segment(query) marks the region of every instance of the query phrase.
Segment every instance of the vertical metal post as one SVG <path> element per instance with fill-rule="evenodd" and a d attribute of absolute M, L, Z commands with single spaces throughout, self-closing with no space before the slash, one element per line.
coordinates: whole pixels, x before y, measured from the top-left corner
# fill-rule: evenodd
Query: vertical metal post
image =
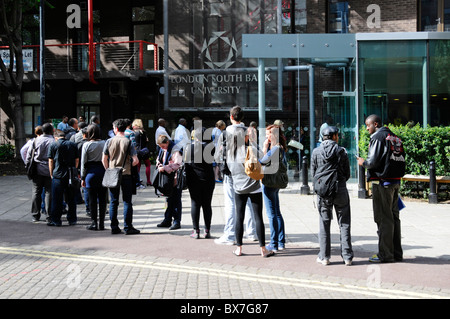
<path fill-rule="evenodd" d="M 428 108 L 429 103 L 428 84 L 428 69 L 427 65 L 428 65 L 427 61 L 427 57 L 426 56 L 423 60 L 422 73 L 422 89 L 423 111 L 422 109 L 423 117 L 423 127 L 426 128 L 428 124 Z"/>
<path fill-rule="evenodd" d="M 88 29 L 89 51 L 89 76 L 90 82 L 94 84 L 98 84 L 94 78 L 94 71 L 95 67 L 94 62 L 94 54 L 95 56 L 94 47 L 94 26 L 93 19 L 94 21 L 93 10 L 93 0 L 88 0 Z"/>
<path fill-rule="evenodd" d="M 358 194 L 358 198 L 363 199 L 365 199 L 367 195 L 366 186 L 365 188 L 366 183 L 365 178 L 365 168 L 359 165 L 358 187 L 359 185 Z"/>
<path fill-rule="evenodd" d="M 46 101 L 45 100 L 45 1 L 41 0 L 39 9 L 40 19 L 40 37 L 39 60 L 40 82 L 40 118 L 39 125 L 44 124 L 45 118 L 45 110 L 46 112 L 45 105 Z"/>
<path fill-rule="evenodd" d="M 278 109 L 283 112 L 283 62 L 281 58 L 278 58 L 277 61 L 278 68 L 277 72 L 278 86 Z M 278 0 L 277 3 L 277 32 L 278 34 L 282 34 L 282 0 Z"/>
<path fill-rule="evenodd" d="M 164 78 L 164 110 L 169 110 L 169 79 L 168 75 L 169 67 L 169 37 L 168 33 L 169 27 L 169 15 L 168 17 L 169 7 L 168 0 L 163 0 L 163 21 L 164 43 L 164 56 L 163 60 Z"/>
<path fill-rule="evenodd" d="M 308 169 L 307 158 L 308 157 L 304 156 L 302 162 L 302 168 L 301 172 L 302 180 L 302 185 L 300 191 L 301 195 L 309 195 L 310 191 L 310 188 L 308 182 Z"/>
<path fill-rule="evenodd" d="M 311 155 L 315 147 L 315 104 L 314 93 L 315 89 L 314 82 L 314 66 L 310 65 L 312 66 L 309 66 L 309 103 L 310 133 L 310 153 Z"/>
<path fill-rule="evenodd" d="M 265 116 L 266 109 L 265 88 L 265 63 L 264 59 L 260 58 L 258 60 L 258 99 L 259 121 L 258 125 L 259 129 L 259 137 L 260 147 L 262 150 L 264 144 L 265 136 L 266 117 Z"/>
<path fill-rule="evenodd" d="M 438 202 L 437 189 L 436 174 L 435 167 L 435 163 L 436 162 L 432 161 L 430 163 L 430 173 L 429 171 L 430 184 L 429 203 L 432 204 L 437 204 Z"/>

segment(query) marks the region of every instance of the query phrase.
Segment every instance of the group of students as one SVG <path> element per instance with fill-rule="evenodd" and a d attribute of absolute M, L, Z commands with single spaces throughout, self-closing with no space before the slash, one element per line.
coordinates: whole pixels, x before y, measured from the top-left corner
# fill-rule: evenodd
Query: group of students
<path fill-rule="evenodd" d="M 243 234 L 246 227 L 247 237 L 259 242 L 261 257 L 272 257 L 276 251 L 284 249 L 286 241 L 283 217 L 280 210 L 279 188 L 266 186 L 263 180 L 250 178 L 244 166 L 249 148 L 256 149 L 258 161 L 264 168 L 281 159 L 285 165 L 286 139 L 279 124 L 267 125 L 265 139 L 260 149 L 255 128 L 243 126 L 244 112 L 238 105 L 230 109 L 229 117 L 231 124 L 227 128 L 223 121 L 218 121 L 212 135 L 212 143 L 204 140 L 205 130 L 201 125 L 188 132 L 185 119 L 181 119 L 171 139 L 164 127 L 166 122 L 160 118 L 155 137 L 158 149 L 156 169 L 159 173 L 173 174 L 173 189 L 167 197 L 167 208 L 162 222 L 157 225 L 175 230 L 181 227 L 182 206 L 181 201 L 183 187 L 178 187 L 180 167 L 185 169 L 185 178 L 191 201 L 192 238 L 200 238 L 200 212 L 203 211 L 205 227 L 203 237 L 211 239 L 212 199 L 216 183 L 220 177 L 224 192 L 225 223 L 223 235 L 214 240 L 216 244 L 237 245 L 232 254 L 243 256 Z M 141 233 L 133 225 L 133 213 L 132 196 L 141 182 L 139 176 L 141 160 L 146 164 L 147 185 L 151 185 L 147 144 L 148 140 L 140 120 L 119 119 L 113 122 L 113 129 L 106 140 L 102 138 L 99 124 L 79 125 L 77 119 L 71 119 L 72 128 L 77 127 L 79 132 L 55 129 L 50 122 L 36 128 L 36 138 L 29 141 L 21 150 L 22 158 L 27 166 L 33 160 L 36 165 L 36 173 L 31 177 L 33 185 L 31 213 L 34 221 L 40 221 L 43 197 L 48 212 L 47 225 L 60 227 L 64 206 L 68 205 L 67 218 L 69 225 L 77 224 L 76 201 L 82 187 L 92 220 L 89 230 L 104 230 L 108 190 L 102 184 L 105 169 L 122 167 L 123 171 L 120 188 L 109 188 L 109 215 L 112 235 L 122 233 L 118 219 L 119 196 L 122 191 L 124 223 L 123 230 L 128 235 Z M 369 259 L 374 262 L 388 262 L 402 260 L 397 200 L 399 184 L 398 168 L 392 169 L 394 165 L 401 165 L 404 173 L 404 151 L 398 138 L 392 138 L 393 134 L 381 125 L 381 120 L 375 115 L 366 119 L 367 128 L 372 135 L 368 160 L 358 158 L 358 164 L 368 168 L 370 180 L 383 183 L 383 188 L 374 187 L 374 205 L 375 219 L 379 228 L 379 253 Z M 324 196 L 318 196 L 320 225 L 319 234 L 320 250 L 317 261 L 325 265 L 329 265 L 330 253 L 330 224 L 335 207 L 341 232 L 342 257 L 346 265 L 351 265 L 353 257 L 350 232 L 350 205 L 346 182 L 350 176 L 349 160 L 345 149 L 338 146 L 339 130 L 331 125 L 323 133 L 324 138 L 320 146 L 315 149 L 311 158 L 312 177 L 317 177 L 329 163 L 334 162 L 337 173 L 337 188 L 331 199 Z M 270 228 L 270 243 L 266 245 L 264 224 L 262 214 L 264 202 Z M 393 153 L 397 158 L 389 164 Z M 78 174 L 82 182 L 77 183 Z"/>
<path fill-rule="evenodd" d="M 137 142 L 145 137 L 141 121 L 132 122 L 127 119 L 116 120 L 113 124 L 113 137 L 109 136 L 106 140 L 102 138 L 100 127 L 95 117 L 89 125 L 74 118 L 60 123 L 67 122 L 68 127 L 59 126 L 56 131 L 51 123 L 46 123 L 36 128 L 35 132 L 37 137 L 29 141 L 21 150 L 22 157 L 27 167 L 31 164 L 35 165 L 36 169 L 33 175 L 29 176 L 33 185 L 31 214 L 34 222 L 40 221 L 44 206 L 47 213 L 47 226 L 62 226 L 61 216 L 66 212 L 69 225 L 75 225 L 77 221 L 77 204 L 81 196 L 80 190 L 83 190 L 87 213 L 91 216 L 92 222 L 86 229 L 93 230 L 105 230 L 105 217 L 107 210 L 108 189 L 102 186 L 103 176 L 106 168 L 123 165 L 124 169 L 121 188 L 117 189 L 109 189 L 110 202 L 109 209 L 109 215 L 111 222 L 111 230 L 113 234 L 121 233 L 117 216 L 120 189 L 121 189 L 124 203 L 124 230 L 126 234 L 136 234 L 140 232 L 132 226 L 132 195 L 136 190 L 136 183 L 142 182 L 132 172 L 132 168 L 138 165 L 140 161 L 138 157 L 142 150 Z M 150 183 L 150 163 L 147 158 L 141 158 L 147 166 L 146 172 L 148 176 L 147 182 Z"/>
<path fill-rule="evenodd" d="M 224 195 L 225 222 L 223 235 L 216 239 L 214 243 L 229 245 L 237 244 L 232 253 L 237 256 L 243 256 L 244 223 L 246 227 L 247 237 L 259 242 L 261 256 L 266 258 L 274 255 L 276 251 L 285 249 L 285 240 L 284 221 L 280 210 L 279 189 L 265 186 L 259 179 L 254 179 L 247 175 L 243 164 L 246 159 L 246 153 L 249 146 L 258 150 L 257 134 L 254 127 L 245 127 L 243 123 L 244 113 L 241 107 L 236 106 L 230 109 L 229 117 L 231 124 L 226 128 L 224 121 L 218 121 L 212 133 L 212 142 L 204 140 L 205 130 L 201 126 L 196 126 L 189 136 L 189 132 L 185 126 L 185 120 L 181 119 L 175 132 L 173 141 L 167 134 L 161 134 L 156 137 L 157 143 L 160 149 L 156 164 L 157 171 L 175 175 L 174 187 L 167 199 L 168 204 L 163 220 L 157 227 L 168 227 L 172 230 L 180 228 L 181 216 L 181 203 L 182 189 L 176 186 L 180 177 L 176 173 L 183 164 L 186 174 L 186 180 L 191 202 L 191 213 L 193 228 L 191 237 L 197 239 L 202 237 L 211 238 L 211 227 L 212 211 L 211 204 L 216 182 L 220 181 L 223 185 Z M 266 136 L 262 148 L 259 152 L 258 161 L 264 166 L 281 157 L 285 162 L 286 140 L 279 125 L 269 125 L 266 129 Z M 265 227 L 263 219 L 263 203 L 264 201 L 270 226 L 270 243 L 266 245 L 265 234 Z M 205 224 L 204 235 L 200 230 L 200 213 L 202 209 Z"/>

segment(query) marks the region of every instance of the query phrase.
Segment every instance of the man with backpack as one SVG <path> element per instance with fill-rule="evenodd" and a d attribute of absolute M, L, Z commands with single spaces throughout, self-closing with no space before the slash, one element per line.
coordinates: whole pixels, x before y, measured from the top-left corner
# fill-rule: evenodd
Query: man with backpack
<path fill-rule="evenodd" d="M 350 226 L 351 219 L 350 212 L 350 201 L 346 183 L 350 176 L 350 168 L 349 161 L 346 150 L 338 145 L 339 137 L 339 130 L 333 126 L 329 126 L 323 130 L 323 141 L 319 147 L 315 148 L 312 154 L 311 165 L 311 172 L 314 180 L 314 190 L 318 197 L 318 207 L 320 219 L 319 239 L 320 250 L 316 261 L 325 265 L 330 265 L 331 249 L 331 239 L 330 228 L 331 224 L 333 207 L 335 208 L 338 222 L 340 228 L 341 248 L 341 255 L 346 266 L 352 265 L 353 253 L 351 241 Z"/>
<path fill-rule="evenodd" d="M 400 182 L 405 172 L 405 153 L 402 145 L 402 141 L 386 127 L 382 125 L 381 118 L 377 115 L 369 115 L 365 122 L 366 128 L 370 135 L 368 155 L 368 159 L 358 158 L 358 164 L 367 169 L 367 179 L 372 182 L 372 192 L 374 219 L 378 227 L 378 234 L 379 238 L 378 247 L 378 253 L 369 258 L 369 262 L 394 262 L 403 260 L 403 253 L 401 245 L 401 232 L 398 203 L 398 197 L 400 186 Z"/>

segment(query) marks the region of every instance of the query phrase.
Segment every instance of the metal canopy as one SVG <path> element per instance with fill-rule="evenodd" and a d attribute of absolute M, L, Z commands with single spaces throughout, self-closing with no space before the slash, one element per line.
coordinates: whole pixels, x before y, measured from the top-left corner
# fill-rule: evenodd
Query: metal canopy
<path fill-rule="evenodd" d="M 327 63 L 341 63 L 349 60 L 353 60 L 356 56 L 356 41 L 355 34 L 244 34 L 242 40 L 242 58 L 296 58 L 309 60 L 312 62 L 322 63 L 320 59 L 326 59 Z"/>

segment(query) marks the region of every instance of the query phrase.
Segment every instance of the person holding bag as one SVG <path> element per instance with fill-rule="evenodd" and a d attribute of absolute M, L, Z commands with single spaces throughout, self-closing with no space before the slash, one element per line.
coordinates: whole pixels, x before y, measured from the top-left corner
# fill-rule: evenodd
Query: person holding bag
<path fill-rule="evenodd" d="M 260 181 L 252 179 L 246 174 L 244 166 L 246 150 L 247 131 L 241 122 L 244 118 L 244 114 L 242 110 L 239 106 L 235 106 L 230 111 L 230 120 L 232 125 L 227 127 L 226 131 L 227 139 L 227 165 L 230 171 L 233 181 L 233 186 L 235 194 L 236 216 L 235 224 L 236 244 L 237 248 L 233 252 L 234 255 L 239 256 L 243 255 L 242 250 L 244 226 L 245 210 L 247 202 L 250 199 L 253 208 L 257 235 L 259 242 L 261 257 L 269 257 L 274 255 L 274 251 L 267 251 L 265 243 L 265 229 L 262 214 L 262 207 L 263 203 L 261 185 Z M 248 147 L 255 147 L 256 140 L 250 139 Z"/>
<path fill-rule="evenodd" d="M 131 167 L 138 165 L 138 160 L 135 148 L 130 146 L 131 141 L 125 136 L 125 131 L 127 127 L 127 121 L 123 119 L 119 119 L 113 122 L 113 129 L 116 136 L 107 140 L 104 147 L 103 152 L 102 162 L 105 169 L 112 168 L 123 167 L 122 178 L 121 177 L 120 187 L 114 188 L 109 188 L 110 200 L 110 204 L 109 211 L 111 223 L 111 234 L 118 234 L 122 232 L 119 227 L 119 223 L 117 218 L 119 201 L 120 189 L 122 189 L 122 196 L 124 208 L 124 230 L 127 235 L 138 234 L 141 232 L 134 228 L 132 224 L 133 213 L 132 200 L 133 188 L 135 187 L 131 173 Z"/>
<path fill-rule="evenodd" d="M 264 167 L 264 175 L 262 182 L 263 197 L 267 215 L 269 220 L 270 232 L 270 244 L 265 247 L 269 250 L 274 251 L 283 250 L 285 247 L 285 233 L 284 220 L 280 210 L 279 190 L 287 186 L 288 180 L 285 155 L 286 148 L 286 139 L 280 127 L 272 124 L 266 128 L 266 138 L 264 142 L 263 149 L 264 156 L 259 161 Z"/>
<path fill-rule="evenodd" d="M 167 208 L 164 215 L 164 220 L 156 227 L 169 227 L 170 230 L 175 230 L 181 228 L 182 206 L 181 198 L 182 194 L 182 189 L 177 188 L 177 178 L 176 173 L 182 164 L 182 155 L 174 142 L 164 135 L 160 135 L 157 139 L 158 145 L 161 148 L 157 160 L 156 167 L 158 171 L 158 174 L 173 174 L 173 188 L 171 188 L 170 194 L 162 194 L 167 196 Z"/>

